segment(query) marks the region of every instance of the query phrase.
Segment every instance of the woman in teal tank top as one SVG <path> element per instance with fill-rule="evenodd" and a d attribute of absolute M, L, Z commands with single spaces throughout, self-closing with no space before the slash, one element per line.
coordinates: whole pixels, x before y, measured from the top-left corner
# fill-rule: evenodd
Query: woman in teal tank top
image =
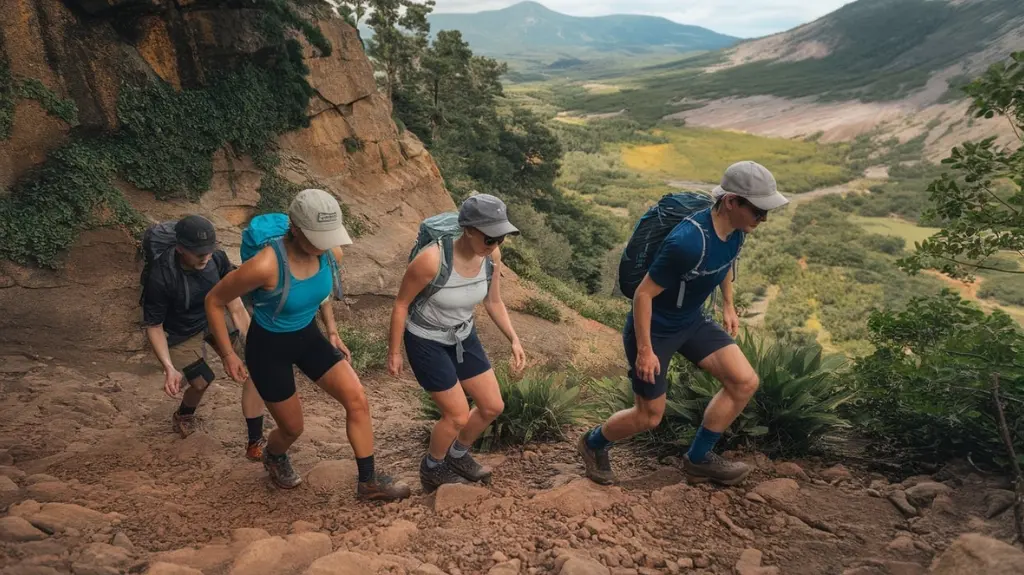
<path fill-rule="evenodd" d="M 284 237 L 265 247 L 218 283 L 205 300 L 210 327 L 226 370 L 234 380 L 241 382 L 250 377 L 277 425 L 268 438 L 262 461 L 273 482 L 281 488 L 295 488 L 302 481 L 291 465 L 287 451 L 303 431 L 302 407 L 295 386 L 293 366 L 297 366 L 307 377 L 342 404 L 346 412 L 348 438 L 355 454 L 358 471 L 357 496 L 363 499 L 391 501 L 408 497 L 411 489 L 374 470 L 373 433 L 368 403 L 364 390 L 348 359 L 350 353 L 338 334 L 330 297 L 334 279 L 329 251 L 337 262 L 342 258 L 341 246 L 353 243 L 343 224 L 340 206 L 332 195 L 322 190 L 307 189 L 298 194 L 289 207 L 289 228 Z M 256 305 L 246 340 L 248 371 L 230 345 L 224 315 L 226 303 L 251 292 Z M 289 290 L 283 305 L 279 306 L 281 295 L 276 291 L 287 279 Z M 315 319 L 318 310 L 328 331 L 328 337 L 317 326 Z"/>

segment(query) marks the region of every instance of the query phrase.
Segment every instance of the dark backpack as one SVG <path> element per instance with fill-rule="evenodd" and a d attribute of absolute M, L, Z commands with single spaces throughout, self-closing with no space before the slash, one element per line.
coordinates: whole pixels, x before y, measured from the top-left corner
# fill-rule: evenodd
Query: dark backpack
<path fill-rule="evenodd" d="M 714 206 L 714 198 L 704 193 L 687 191 L 666 194 L 639 219 L 621 256 L 618 271 L 618 285 L 621 292 L 625 297 L 632 299 L 637 288 L 642 282 L 666 238 L 677 226 L 687 221 L 698 226 L 692 219 L 692 215 Z M 703 257 L 695 267 L 682 276 L 676 306 L 681 308 L 686 282 L 700 276 L 718 273 L 722 268 L 707 270 L 703 268 Z M 729 265 L 735 266 L 735 258 Z"/>
<path fill-rule="evenodd" d="M 141 249 L 144 263 L 140 279 L 142 290 L 140 298 L 140 306 L 144 303 L 146 286 L 148 285 L 149 277 L 157 266 L 164 265 L 170 268 L 172 276 L 177 275 L 180 271 L 173 257 L 173 249 L 176 245 L 175 227 L 177 220 L 154 223 L 145 229 L 143 236 Z M 185 281 L 185 294 L 186 310 L 190 305 L 190 296 L 188 288 L 188 282 Z"/>

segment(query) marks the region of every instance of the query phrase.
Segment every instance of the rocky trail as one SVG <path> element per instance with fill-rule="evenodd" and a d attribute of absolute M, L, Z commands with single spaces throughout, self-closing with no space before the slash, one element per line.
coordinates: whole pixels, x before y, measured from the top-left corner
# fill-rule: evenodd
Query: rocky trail
<path fill-rule="evenodd" d="M 305 432 L 293 449 L 294 464 L 305 480 L 295 491 L 272 488 L 260 463 L 245 460 L 237 387 L 222 379 L 214 383 L 198 413 L 205 419 L 203 429 L 183 440 L 171 431 L 170 416 L 177 403 L 163 395 L 161 378 L 144 364 L 97 358 L 93 364 L 71 368 L 54 359 L 8 356 L 0 358 L 0 507 L 0 574 L 21 575 L 149 573 L 166 575 L 275 574 L 578 574 L 689 573 L 756 575 L 835 574 L 1024 573 L 1024 553 L 1003 543 L 1012 537 L 1009 482 L 951 465 L 931 477 L 913 477 L 895 484 L 883 477 L 814 461 L 776 463 L 758 454 L 732 454 L 757 466 L 745 484 L 731 488 L 689 484 L 670 457 L 664 463 L 632 453 L 627 444 L 612 452 L 620 485 L 603 488 L 582 477 L 583 468 L 571 440 L 481 456 L 497 469 L 492 485 L 446 486 L 431 495 L 422 492 L 415 473 L 430 424 L 417 418 L 418 398 L 414 382 L 381 377 L 364 378 L 375 420 L 377 464 L 413 486 L 412 498 L 392 504 L 369 504 L 355 501 L 355 465 L 344 434 L 344 411 L 310 383 L 300 379 L 306 419 Z"/>

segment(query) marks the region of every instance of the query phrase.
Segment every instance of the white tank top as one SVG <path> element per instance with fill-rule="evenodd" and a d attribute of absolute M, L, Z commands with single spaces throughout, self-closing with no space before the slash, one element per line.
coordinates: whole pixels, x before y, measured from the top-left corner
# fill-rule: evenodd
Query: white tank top
<path fill-rule="evenodd" d="M 441 330 L 429 329 L 406 319 L 406 329 L 414 335 L 446 345 L 455 345 L 468 337 L 473 328 L 473 320 L 475 307 L 485 299 L 488 289 L 486 273 L 486 262 L 482 261 L 478 274 L 472 278 L 464 278 L 453 268 L 446 284 L 431 297 L 424 302 L 421 312 L 423 319 L 433 326 L 443 326 L 449 329 Z"/>

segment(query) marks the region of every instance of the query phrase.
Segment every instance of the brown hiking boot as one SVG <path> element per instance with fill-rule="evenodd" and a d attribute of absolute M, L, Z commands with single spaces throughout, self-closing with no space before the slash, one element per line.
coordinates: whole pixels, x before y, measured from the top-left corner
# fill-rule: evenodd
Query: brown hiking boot
<path fill-rule="evenodd" d="M 302 481 L 301 477 L 294 471 L 287 454 L 283 454 L 278 456 L 272 455 L 269 450 L 263 449 L 262 454 L 263 464 L 274 484 L 283 489 L 291 489 L 297 487 Z"/>
<path fill-rule="evenodd" d="M 182 438 L 186 438 L 198 428 L 198 422 L 195 415 L 183 415 L 176 411 L 175 411 L 172 417 L 172 426 L 174 431 L 180 434 Z"/>
<path fill-rule="evenodd" d="M 447 483 L 468 484 L 471 483 L 462 476 L 454 471 L 449 465 L 447 456 L 438 466 L 432 468 L 428 467 L 426 456 L 423 457 L 419 471 L 421 484 L 425 492 L 432 492 L 442 485 Z"/>
<path fill-rule="evenodd" d="M 749 466 L 743 462 L 727 460 L 712 452 L 708 452 L 703 463 L 693 463 L 685 453 L 682 459 L 683 463 L 683 471 L 688 474 L 693 481 L 700 482 L 709 480 L 727 486 L 735 485 L 743 481 L 751 470 Z"/>
<path fill-rule="evenodd" d="M 607 485 L 615 483 L 616 479 L 610 465 L 610 461 L 607 448 L 599 451 L 592 450 L 586 443 L 586 439 L 590 432 L 588 431 L 582 434 L 579 439 L 577 444 L 577 448 L 584 461 L 587 477 L 598 484 Z"/>
<path fill-rule="evenodd" d="M 410 496 L 411 490 L 407 485 L 401 482 L 394 482 L 390 476 L 380 473 L 376 473 L 374 477 L 365 482 L 359 482 L 357 486 L 357 497 L 361 499 L 373 501 L 394 501 L 404 499 Z"/>
<path fill-rule="evenodd" d="M 444 462 L 450 469 L 459 475 L 470 481 L 477 482 L 486 482 L 490 481 L 492 474 L 492 467 L 481 465 L 476 461 L 468 451 L 461 457 L 456 458 L 447 453 Z"/>
<path fill-rule="evenodd" d="M 246 448 L 245 457 L 251 461 L 258 461 L 262 460 L 263 452 L 267 442 L 265 438 L 262 438 L 256 441 L 248 443 Z"/>

